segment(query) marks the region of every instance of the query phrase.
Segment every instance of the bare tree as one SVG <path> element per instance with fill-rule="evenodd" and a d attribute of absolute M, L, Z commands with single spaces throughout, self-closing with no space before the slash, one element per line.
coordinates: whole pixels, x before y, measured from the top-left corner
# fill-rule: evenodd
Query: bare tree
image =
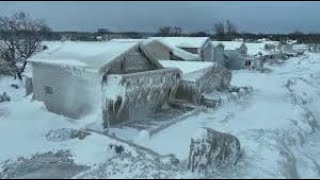
<path fill-rule="evenodd" d="M 0 58 L 7 62 L 9 68 L 13 71 L 15 78 L 18 76 L 19 79 L 22 80 L 22 72 L 24 72 L 27 62 L 26 60 L 30 57 L 37 51 L 41 49 L 40 44 L 43 39 L 45 33 L 51 30 L 46 26 L 42 20 L 34 19 L 29 15 L 23 12 L 19 12 L 9 17 L 0 17 L 0 40 L 1 44 L 0 49 Z"/>
<path fill-rule="evenodd" d="M 172 34 L 172 28 L 169 26 L 163 26 L 165 27 L 160 27 L 158 33 L 160 36 L 168 36 Z"/>
<path fill-rule="evenodd" d="M 215 24 L 214 27 L 214 31 L 218 40 L 223 40 L 225 36 L 226 32 L 225 34 L 225 28 L 223 23 L 221 22 L 219 22 Z"/>
<path fill-rule="evenodd" d="M 217 39 L 220 40 L 231 40 L 238 32 L 238 30 L 235 24 L 228 20 L 225 23 L 221 22 L 216 23 L 214 26 L 214 30 L 216 34 Z"/>
<path fill-rule="evenodd" d="M 238 33 L 238 32 L 237 28 L 235 24 L 228 20 L 226 22 L 226 33 L 230 35 Z"/>
<path fill-rule="evenodd" d="M 182 28 L 180 27 L 175 26 L 174 28 L 175 32 L 174 31 L 175 36 L 181 36 L 182 30 Z"/>

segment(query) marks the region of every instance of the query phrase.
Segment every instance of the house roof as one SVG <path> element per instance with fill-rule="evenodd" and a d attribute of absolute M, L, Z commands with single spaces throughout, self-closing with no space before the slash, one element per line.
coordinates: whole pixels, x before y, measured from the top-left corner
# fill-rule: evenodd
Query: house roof
<path fill-rule="evenodd" d="M 243 42 L 235 41 L 211 41 L 214 46 L 217 46 L 220 42 L 223 46 L 224 44 L 224 49 L 227 50 L 235 50 L 241 47 L 241 46 Z"/>
<path fill-rule="evenodd" d="M 183 73 L 183 74 L 187 74 L 193 72 L 207 68 L 215 65 L 215 63 L 213 62 L 198 62 L 184 61 L 166 60 L 159 60 L 160 64 L 166 68 L 176 68 L 180 69 Z"/>
<path fill-rule="evenodd" d="M 250 55 L 257 55 L 260 51 L 262 54 L 263 55 L 268 55 L 272 54 L 272 52 L 268 50 L 265 49 L 265 44 L 270 44 L 270 42 L 266 41 L 267 42 L 259 43 L 246 43 L 247 49 L 247 54 Z M 275 43 L 274 41 L 273 43 Z"/>
<path fill-rule="evenodd" d="M 186 51 L 177 47 L 171 43 L 165 42 L 167 41 L 162 41 L 162 39 L 160 38 L 151 38 L 147 39 L 114 39 L 109 42 L 141 42 L 143 46 L 144 45 L 147 46 L 148 44 L 152 42 L 156 42 L 160 43 L 164 46 L 176 56 L 183 59 L 184 60 L 199 60 L 201 59 L 199 55 L 193 54 Z"/>
<path fill-rule="evenodd" d="M 157 39 L 167 44 L 175 46 L 181 48 L 200 48 L 210 39 L 207 37 L 150 37 L 153 39 Z"/>
<path fill-rule="evenodd" d="M 193 82 L 197 80 L 203 76 L 210 68 L 216 66 L 217 64 L 213 62 L 197 62 L 183 61 L 165 60 L 159 60 L 160 64 L 166 68 L 177 68 L 181 70 L 183 74 L 183 77 L 182 77 L 184 80 Z"/>
<path fill-rule="evenodd" d="M 65 42 L 58 45 L 53 48 L 50 48 L 46 50 L 31 57 L 28 61 L 33 62 L 37 62 L 53 64 L 57 64 L 75 66 L 79 66 L 97 69 L 109 63 L 117 57 L 121 55 L 139 44 L 139 42 Z"/>

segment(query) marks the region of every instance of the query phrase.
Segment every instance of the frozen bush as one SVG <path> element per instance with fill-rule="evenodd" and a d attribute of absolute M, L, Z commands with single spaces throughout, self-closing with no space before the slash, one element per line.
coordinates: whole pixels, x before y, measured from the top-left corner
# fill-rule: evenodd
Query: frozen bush
<path fill-rule="evenodd" d="M 212 129 L 206 128 L 200 128 L 192 138 L 190 147 L 188 168 L 193 172 L 197 171 L 200 172 L 213 172 L 217 169 L 236 164 L 240 156 L 240 143 L 238 139 L 234 136 L 229 134 L 219 132 Z"/>

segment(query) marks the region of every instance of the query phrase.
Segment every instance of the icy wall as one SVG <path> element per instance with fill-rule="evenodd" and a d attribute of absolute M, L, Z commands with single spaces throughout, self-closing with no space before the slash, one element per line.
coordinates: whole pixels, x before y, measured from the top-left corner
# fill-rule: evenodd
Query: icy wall
<path fill-rule="evenodd" d="M 103 117 L 106 127 L 112 125 L 120 123 L 129 120 L 141 120 L 149 114 L 157 110 L 171 101 L 172 101 L 181 77 L 179 69 L 162 69 L 159 70 L 144 72 L 120 75 L 108 75 L 103 81 L 102 89 L 103 89 Z"/>
<path fill-rule="evenodd" d="M 100 107 L 100 84 L 99 77 L 97 72 L 91 72 L 87 70 L 81 68 L 77 68 L 69 66 L 53 65 L 44 64 L 38 63 L 33 63 L 33 91 L 35 99 L 44 102 L 48 110 L 58 114 L 60 114 L 75 118 L 78 118 L 89 113 L 90 111 Z"/>
<path fill-rule="evenodd" d="M 201 97 L 203 93 L 209 93 L 215 90 L 225 89 L 230 85 L 231 77 L 231 73 L 228 69 L 220 67 L 221 66 L 215 66 L 211 68 L 206 70 L 200 70 L 206 72 L 202 72 L 199 76 L 195 81 L 193 81 L 183 78 L 183 79 L 179 85 L 176 95 L 177 100 L 178 99 L 183 99 L 196 104 L 200 103 Z"/>

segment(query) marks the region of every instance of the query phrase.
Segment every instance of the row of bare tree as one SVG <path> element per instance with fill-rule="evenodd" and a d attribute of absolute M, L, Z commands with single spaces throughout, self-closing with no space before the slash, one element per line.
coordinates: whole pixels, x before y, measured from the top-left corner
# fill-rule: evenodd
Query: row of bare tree
<path fill-rule="evenodd" d="M 214 25 L 213 30 L 215 34 L 215 36 L 217 40 L 230 40 L 234 38 L 238 33 L 238 29 L 236 25 L 230 21 L 228 20 L 224 22 L 219 22 L 215 24 Z M 162 26 L 164 27 L 160 27 L 157 33 L 157 36 L 181 36 L 182 34 L 182 28 L 177 26 L 172 27 L 170 26 Z M 199 36 L 208 36 L 208 33 L 204 32 L 199 32 L 197 33 L 193 33 L 190 35 Z"/>

